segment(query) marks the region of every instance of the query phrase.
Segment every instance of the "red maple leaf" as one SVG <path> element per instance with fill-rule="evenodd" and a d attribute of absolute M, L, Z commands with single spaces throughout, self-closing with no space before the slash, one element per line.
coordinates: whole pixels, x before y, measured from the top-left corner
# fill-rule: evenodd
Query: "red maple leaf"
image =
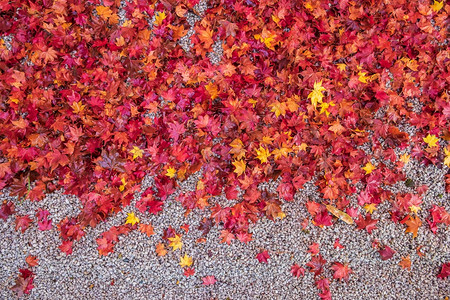
<path fill-rule="evenodd" d="M 393 257 L 393 255 L 397 252 L 395 251 L 388 246 L 386 244 L 383 248 L 378 251 L 380 255 L 382 260 L 387 260 Z"/>
<path fill-rule="evenodd" d="M 268 262 L 269 257 L 270 259 L 270 255 L 269 255 L 267 250 L 265 250 L 261 252 L 256 255 L 256 257 L 260 263 L 264 263 L 263 262 L 267 264 Z"/>
<path fill-rule="evenodd" d="M 216 283 L 217 281 L 215 277 L 216 276 L 211 275 L 207 275 L 209 276 L 206 276 L 202 278 L 203 284 L 204 285 L 212 285 Z"/>
<path fill-rule="evenodd" d="M 349 278 L 348 278 L 351 273 L 353 273 L 353 272 L 349 267 L 347 263 L 346 264 L 338 263 L 340 262 L 335 262 L 331 267 L 331 268 L 334 272 L 333 277 L 336 279 L 348 281 Z"/>
<path fill-rule="evenodd" d="M 320 213 L 316 214 L 313 221 L 315 225 L 321 227 L 325 226 L 329 226 L 333 225 L 332 220 L 332 216 L 328 213 L 326 209 L 322 209 L 322 210 Z"/>
<path fill-rule="evenodd" d="M 317 255 L 312 257 L 310 262 L 305 265 L 310 268 L 310 272 L 313 272 L 315 276 L 321 275 L 323 268 L 327 261 L 319 254 Z"/>
<path fill-rule="evenodd" d="M 0 208 L 0 218 L 4 219 L 2 220 L 7 220 L 7 218 L 11 215 L 15 213 L 15 206 L 13 202 L 5 201 Z"/>
<path fill-rule="evenodd" d="M 319 249 L 320 245 L 317 243 L 313 243 L 313 244 L 309 246 L 309 250 L 307 252 L 311 253 L 312 256 L 317 255 L 319 253 Z"/>
<path fill-rule="evenodd" d="M 378 221 L 378 219 L 372 219 L 370 214 L 366 214 L 366 218 L 363 218 L 361 214 L 358 219 L 354 222 L 357 224 L 357 229 L 363 230 L 361 229 L 366 229 L 369 234 L 371 234 L 373 230 L 377 228 L 376 225 L 376 224 Z"/>
<path fill-rule="evenodd" d="M 193 268 L 186 268 L 184 271 L 184 276 L 189 277 L 189 276 L 193 276 L 195 273 L 195 269 Z"/>
<path fill-rule="evenodd" d="M 58 248 L 63 252 L 67 254 L 65 255 L 69 255 L 72 254 L 73 248 L 72 249 L 73 243 L 73 241 L 63 241 L 61 245 Z"/>
<path fill-rule="evenodd" d="M 298 277 L 303 276 L 305 272 L 305 269 L 301 267 L 297 264 L 293 264 L 295 265 L 291 266 L 291 272 L 293 276 Z"/>
<path fill-rule="evenodd" d="M 15 292 L 18 297 L 23 297 L 24 294 L 29 294 L 32 289 L 34 288 L 33 284 L 34 278 L 34 274 L 31 270 L 25 269 L 19 269 L 20 274 L 19 275 L 15 282 L 14 286 L 10 288 L 13 292 Z"/>
<path fill-rule="evenodd" d="M 439 274 L 436 276 L 439 278 L 444 279 L 450 276 L 450 263 L 444 263 L 441 268 L 441 270 Z"/>
<path fill-rule="evenodd" d="M 27 230 L 29 226 L 32 221 L 28 214 L 23 216 L 17 216 L 15 222 L 15 230 L 18 230 L 20 227 L 21 232 L 23 233 Z"/>

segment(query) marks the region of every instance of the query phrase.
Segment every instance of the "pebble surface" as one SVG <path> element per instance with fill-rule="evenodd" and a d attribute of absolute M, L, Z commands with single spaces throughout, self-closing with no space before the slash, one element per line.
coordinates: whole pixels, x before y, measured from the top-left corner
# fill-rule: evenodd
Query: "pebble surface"
<path fill-rule="evenodd" d="M 426 226 L 420 227 L 418 237 L 413 239 L 411 234 L 405 234 L 403 225 L 389 221 L 388 205 L 382 204 L 373 214 L 373 218 L 379 219 L 376 229 L 370 234 L 337 220 L 332 227 L 320 228 L 309 224 L 306 230 L 302 230 L 300 223 L 309 216 L 304 203 L 308 199 L 318 196 L 313 184 L 305 184 L 305 188 L 297 192 L 292 202 L 286 202 L 281 206 L 286 215 L 285 219 L 274 221 L 263 219 L 250 227 L 254 239 L 246 245 L 235 240 L 229 245 L 220 242 L 220 227 L 213 227 L 204 243 L 196 243 L 202 232 L 197 229 L 200 220 L 208 215 L 207 211 L 195 210 L 185 217 L 185 209 L 174 199 L 180 192 L 193 190 L 201 172 L 197 172 L 181 184 L 176 192 L 165 201 L 163 211 L 158 215 L 141 214 L 134 206 L 141 193 L 137 193 L 130 206 L 97 227 L 87 229 L 84 237 L 74 244 L 73 254 L 68 256 L 59 250 L 60 240 L 57 230 L 39 231 L 35 223 L 23 234 L 15 230 L 13 216 L 0 223 L 0 299 L 13 299 L 15 294 L 8 288 L 13 285 L 19 268 L 26 267 L 25 258 L 29 255 L 36 255 L 40 263 L 32 269 L 36 273 L 33 289 L 26 299 L 72 299 L 75 294 L 85 299 L 280 299 L 319 299 L 313 276 L 305 265 L 312 257 L 307 251 L 312 243 L 320 243 L 320 253 L 327 261 L 324 274 L 331 279 L 333 274 L 329 268 L 333 262 L 348 263 L 353 271 L 348 282 L 331 281 L 330 288 L 333 299 L 443 299 L 450 294 L 449 282 L 436 277 L 441 264 L 450 260 L 450 233 L 441 226 L 435 236 Z M 48 209 L 54 225 L 66 216 L 75 216 L 81 204 L 76 197 L 65 195 L 60 191 L 48 195 L 40 202 L 23 201 L 19 203 L 4 190 L 0 200 L 14 200 L 17 214 L 29 214 L 33 217 L 37 208 Z M 95 239 L 112 226 L 124 224 L 128 212 L 135 212 L 142 223 L 152 223 L 156 233 L 150 237 L 136 230 L 125 236 L 121 236 L 112 253 L 105 257 L 99 256 Z M 182 250 L 170 251 L 163 257 L 156 256 L 155 245 L 162 241 L 163 230 L 169 226 L 182 234 Z M 417 181 L 435 181 L 434 190 L 430 190 L 424 198 L 424 204 L 433 202 L 434 195 L 441 192 L 443 171 L 429 167 L 415 173 Z M 375 239 L 397 251 L 391 259 L 383 262 L 372 244 Z M 186 278 L 179 264 L 180 258 L 186 254 L 194 259 L 195 275 Z M 305 275 L 297 278 L 290 273 L 292 264 L 298 264 L 306 269 Z M 412 266 L 410 271 L 402 269 L 398 264 L 403 256 L 411 257 Z M 267 264 L 258 262 L 255 256 L 263 250 L 268 250 L 270 257 Z M 218 280 L 214 285 L 206 286 L 202 285 L 202 278 L 211 274 Z M 279 182 L 273 181 L 258 187 L 273 191 Z M 152 177 L 145 177 L 142 190 L 152 185 Z M 334 249 L 333 244 L 337 237 L 345 249 Z M 215 197 L 214 201 L 225 204 L 227 200 L 223 197 Z M 188 233 L 184 233 L 180 226 L 190 224 Z M 418 256 L 415 249 L 422 246 L 423 257 Z"/>

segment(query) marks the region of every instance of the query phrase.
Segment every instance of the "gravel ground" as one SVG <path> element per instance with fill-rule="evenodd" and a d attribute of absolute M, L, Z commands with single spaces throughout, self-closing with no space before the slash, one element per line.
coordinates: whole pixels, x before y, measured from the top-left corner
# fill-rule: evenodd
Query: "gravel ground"
<path fill-rule="evenodd" d="M 196 243 L 202 233 L 197 229 L 200 220 L 208 215 L 207 211 L 195 210 L 185 218 L 181 204 L 173 199 L 179 192 L 193 189 L 200 174 L 196 173 L 181 184 L 177 192 L 165 202 L 163 212 L 159 215 L 141 215 L 134 206 L 136 198 L 129 207 L 106 222 L 98 225 L 95 229 L 89 228 L 81 241 L 75 243 L 73 254 L 67 256 L 58 249 L 60 242 L 57 230 L 39 231 L 35 224 L 23 234 L 14 230 L 14 217 L 0 223 L 0 299 L 14 299 L 14 294 L 7 288 L 13 285 L 19 269 L 26 266 L 25 259 L 30 254 L 38 257 L 40 264 L 32 269 L 36 272 L 34 287 L 27 299 L 118 299 L 319 299 L 312 272 L 306 271 L 305 275 L 297 278 L 290 273 L 291 266 L 296 263 L 308 270 L 305 265 L 310 259 L 309 246 L 315 242 L 320 244 L 320 253 L 327 261 L 324 274 L 331 279 L 332 274 L 329 268 L 333 262 L 349 263 L 354 272 L 347 283 L 331 280 L 330 288 L 333 299 L 443 299 L 450 294 L 449 281 L 436 278 L 441 264 L 450 260 L 450 233 L 441 226 L 435 236 L 426 226 L 422 226 L 416 239 L 409 234 L 405 234 L 403 225 L 393 223 L 389 220 L 388 205 L 384 204 L 372 215 L 380 220 L 371 235 L 339 221 L 331 227 L 319 228 L 310 224 L 305 232 L 301 227 L 300 222 L 309 216 L 303 203 L 309 198 L 317 196 L 312 184 L 307 184 L 305 188 L 297 193 L 293 202 L 284 203 L 282 208 L 287 217 L 275 222 L 265 219 L 252 226 L 253 240 L 247 244 L 234 241 L 229 245 L 219 243 L 220 228 L 214 227 L 208 235 L 205 243 Z M 134 211 L 143 223 L 152 223 L 156 232 L 150 238 L 136 230 L 125 236 L 120 236 L 113 253 L 105 257 L 99 256 L 95 239 L 112 226 L 116 226 L 124 223 L 128 212 Z M 16 205 L 17 214 L 33 214 L 38 207 L 49 210 L 54 225 L 66 216 L 75 216 L 80 205 L 76 197 L 65 195 L 61 191 L 49 195 L 40 202 L 26 201 Z M 182 250 L 170 251 L 165 257 L 158 257 L 155 252 L 155 245 L 162 240 L 162 231 L 170 225 L 178 232 L 183 232 L 179 227 L 186 223 L 190 225 L 190 231 L 182 236 L 183 244 Z M 414 173 L 419 182 L 427 182 L 437 190 L 430 190 L 424 200 L 424 207 L 434 200 L 428 194 L 443 193 L 441 181 L 445 170 L 429 168 Z M 388 261 L 382 261 L 377 251 L 371 246 L 374 238 L 398 252 Z M 180 256 L 190 255 L 194 261 L 195 275 L 186 278 L 179 264 Z M 401 257 L 411 256 L 412 266 L 410 271 L 402 269 L 398 264 Z M 270 257 L 268 264 L 259 263 L 255 257 L 264 249 L 268 250 Z M 214 285 L 206 286 L 202 285 L 202 278 L 211 274 L 218 280 Z M 333 244 L 337 237 L 345 249 L 334 249 Z M 259 187 L 272 190 L 277 186 L 276 181 Z M 152 179 L 147 176 L 143 183 L 144 188 L 152 184 Z M 229 200 L 216 196 L 214 200 L 222 204 Z M 422 245 L 423 257 L 418 256 L 415 249 Z M 0 200 L 11 199 L 5 190 Z"/>

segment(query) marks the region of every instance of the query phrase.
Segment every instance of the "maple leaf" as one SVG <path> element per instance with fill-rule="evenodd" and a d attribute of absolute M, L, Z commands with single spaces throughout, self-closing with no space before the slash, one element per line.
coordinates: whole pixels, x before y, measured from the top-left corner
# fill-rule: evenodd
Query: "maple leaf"
<path fill-rule="evenodd" d="M 439 2 L 435 0 L 431 6 L 430 4 L 430 6 L 435 13 L 436 11 L 436 13 L 443 8 L 444 4 L 444 1 Z"/>
<path fill-rule="evenodd" d="M 231 241 L 235 239 L 235 237 L 233 233 L 232 233 L 228 230 L 222 230 L 221 233 L 220 238 L 223 239 L 219 242 L 222 243 L 228 243 L 226 244 L 230 245 Z"/>
<path fill-rule="evenodd" d="M 189 267 L 193 264 L 193 260 L 192 257 L 190 257 L 186 254 L 185 253 L 184 257 L 180 257 L 180 261 L 179 265 L 183 268 L 185 267 Z"/>
<path fill-rule="evenodd" d="M 322 273 L 323 267 L 326 263 L 326 260 L 319 254 L 317 255 L 312 257 L 311 261 L 305 265 L 310 268 L 310 272 L 313 272 L 315 276 L 321 275 L 319 274 Z"/>
<path fill-rule="evenodd" d="M 375 168 L 375 167 L 370 161 L 362 168 L 365 172 L 366 170 L 366 175 L 371 173 Z"/>
<path fill-rule="evenodd" d="M 146 234 L 149 237 L 154 234 L 154 229 L 152 225 L 153 224 L 146 224 L 140 223 L 139 226 L 139 231 Z"/>
<path fill-rule="evenodd" d="M 314 87 L 313 91 L 309 93 L 308 98 L 309 99 L 311 99 L 311 102 L 314 108 L 316 108 L 318 103 L 322 103 L 322 100 L 324 96 L 322 92 L 327 90 L 322 86 L 322 81 L 318 81 L 320 82 L 314 82 Z"/>
<path fill-rule="evenodd" d="M 313 244 L 309 246 L 309 250 L 307 252 L 311 253 L 312 256 L 316 255 L 320 252 L 319 251 L 320 244 L 314 242 Z"/>
<path fill-rule="evenodd" d="M 36 256 L 28 255 L 30 256 L 27 256 L 26 260 L 25 260 L 27 264 L 31 267 L 37 266 L 38 264 L 38 260 Z"/>
<path fill-rule="evenodd" d="M 314 225 L 321 227 L 325 226 L 329 226 L 333 225 L 332 221 L 332 217 L 328 214 L 327 210 L 322 210 L 320 213 L 316 214 L 313 221 Z"/>
<path fill-rule="evenodd" d="M 24 294 L 29 294 L 32 289 L 34 288 L 33 284 L 34 278 L 34 273 L 31 271 L 27 269 L 19 269 L 20 274 L 19 275 L 15 282 L 14 286 L 10 288 L 13 292 L 15 292 L 18 297 L 23 297 Z"/>
<path fill-rule="evenodd" d="M 166 16 L 165 12 L 157 12 L 156 14 L 154 23 L 159 26 L 161 25 L 163 21 L 166 17 Z"/>
<path fill-rule="evenodd" d="M 236 138 L 230 144 L 230 146 L 233 148 L 228 152 L 232 154 L 236 160 L 240 160 L 241 158 L 245 158 L 245 156 L 246 150 L 242 148 L 244 147 L 243 143 L 240 139 Z"/>
<path fill-rule="evenodd" d="M 371 204 L 366 204 L 364 207 L 364 208 L 366 212 L 366 213 L 373 214 L 373 213 L 377 208 L 375 203 L 369 203 Z"/>
<path fill-rule="evenodd" d="M 256 257 L 261 264 L 263 262 L 267 264 L 268 262 L 269 257 L 270 259 L 270 255 L 269 255 L 267 250 L 266 250 L 262 251 L 263 252 L 257 254 Z"/>
<path fill-rule="evenodd" d="M 97 14 L 103 19 L 105 20 L 109 19 L 112 15 L 112 12 L 110 8 L 109 7 L 101 6 L 97 6 L 96 9 Z"/>
<path fill-rule="evenodd" d="M 287 108 L 285 103 L 280 103 L 279 101 L 275 101 L 275 102 L 269 105 L 269 107 L 272 107 L 271 112 L 274 112 L 276 117 L 278 118 L 280 115 L 285 116 L 286 114 L 286 108 Z"/>
<path fill-rule="evenodd" d="M 27 229 L 32 221 L 28 214 L 23 216 L 16 216 L 15 225 L 15 229 L 16 231 L 20 229 L 23 234 Z"/>
<path fill-rule="evenodd" d="M 418 229 L 422 224 L 422 223 L 419 217 L 417 216 L 414 217 L 410 216 L 409 215 L 409 219 L 405 222 L 408 227 L 407 228 L 404 233 L 408 233 L 409 232 L 413 234 L 413 238 L 417 237 Z"/>
<path fill-rule="evenodd" d="M 132 213 L 128 213 L 127 216 L 125 224 L 131 224 L 133 226 L 140 221 L 138 217 L 136 216 L 135 216 L 134 212 L 130 212 Z"/>
<path fill-rule="evenodd" d="M 439 274 L 436 276 L 439 278 L 444 279 L 450 276 L 450 263 L 444 263 L 441 268 L 441 270 Z"/>
<path fill-rule="evenodd" d="M 202 278 L 203 284 L 204 285 L 212 285 L 216 283 L 217 281 L 215 277 L 216 276 L 211 275 L 207 275 L 209 276 L 206 276 Z"/>
<path fill-rule="evenodd" d="M 429 147 L 436 147 L 439 140 L 435 135 L 432 135 L 428 134 L 427 137 L 423 138 L 423 141 L 428 144 Z"/>
<path fill-rule="evenodd" d="M 132 155 L 133 153 L 133 160 L 137 158 L 142 158 L 143 156 L 143 150 L 142 150 L 138 147 L 137 146 L 133 146 L 133 149 L 129 151 Z"/>
<path fill-rule="evenodd" d="M 184 271 L 184 276 L 189 277 L 189 276 L 193 276 L 195 273 L 195 269 L 193 268 L 186 268 Z"/>
<path fill-rule="evenodd" d="M 67 254 L 65 255 L 69 255 L 72 254 L 73 248 L 72 249 L 73 243 L 73 241 L 63 241 L 61 245 L 58 248 L 63 252 Z"/>
<path fill-rule="evenodd" d="M 181 240 L 181 235 L 175 235 L 175 237 L 168 238 L 169 242 L 170 240 L 169 246 L 172 247 L 173 252 L 174 251 L 181 248 L 183 244 Z"/>
<path fill-rule="evenodd" d="M 238 160 L 240 161 L 235 161 L 231 163 L 235 166 L 235 168 L 234 172 L 239 176 L 243 174 L 245 172 L 246 166 L 245 162 L 242 160 Z"/>
<path fill-rule="evenodd" d="M 339 248 L 341 249 L 346 248 L 344 246 L 340 244 L 339 239 L 340 238 L 336 238 L 336 239 L 333 246 L 335 249 Z"/>
<path fill-rule="evenodd" d="M 169 177 L 170 178 L 171 178 L 175 177 L 176 173 L 176 169 L 172 167 L 169 167 L 167 170 L 166 174 L 165 175 Z"/>
<path fill-rule="evenodd" d="M 164 244 L 160 243 L 159 242 L 156 246 L 156 252 L 158 256 L 165 256 L 168 252 L 165 248 Z"/>
<path fill-rule="evenodd" d="M 448 167 L 450 167 L 450 152 L 446 147 L 444 150 L 445 155 L 444 162 L 444 164 Z"/>
<path fill-rule="evenodd" d="M 293 276 L 297 277 L 304 276 L 305 272 L 305 269 L 301 267 L 297 264 L 293 264 L 295 265 L 291 266 L 291 272 Z"/>
<path fill-rule="evenodd" d="M 257 158 L 262 162 L 260 163 L 264 163 L 268 162 L 268 157 L 271 155 L 268 149 L 263 148 L 265 147 L 260 146 L 259 150 L 257 149 L 256 148 Z"/>
<path fill-rule="evenodd" d="M 306 204 L 307 209 L 310 214 L 314 217 L 315 215 L 321 211 L 321 205 L 319 203 L 312 201 L 307 201 Z"/>
<path fill-rule="evenodd" d="M 365 75 L 368 73 L 364 72 L 359 72 L 358 75 L 358 77 L 359 75 L 358 80 L 363 83 L 367 83 L 367 80 L 371 78 Z"/>
<path fill-rule="evenodd" d="M 393 257 L 393 255 L 397 252 L 395 251 L 388 246 L 386 244 L 383 248 L 378 251 L 380 255 L 382 260 L 387 260 Z"/>
<path fill-rule="evenodd" d="M 376 225 L 376 224 L 378 221 L 378 219 L 372 219 L 370 214 L 366 214 L 366 218 L 362 218 L 364 217 L 361 215 L 359 217 L 355 222 L 357 225 L 357 229 L 365 229 L 367 230 L 369 234 L 371 234 L 373 230 L 377 228 Z"/>
<path fill-rule="evenodd" d="M 338 262 L 335 262 L 331 267 L 331 268 L 334 272 L 333 276 L 335 279 L 348 281 L 349 277 L 350 274 L 354 272 L 350 269 L 350 268 L 347 263 L 343 264 Z"/>
<path fill-rule="evenodd" d="M 409 254 L 407 257 L 402 257 L 401 262 L 400 260 L 399 264 L 403 269 L 405 269 L 411 270 L 411 262 Z"/>
<path fill-rule="evenodd" d="M 15 206 L 13 202 L 5 201 L 0 208 L 0 218 L 1 218 L 6 221 L 9 216 L 15 213 Z"/>

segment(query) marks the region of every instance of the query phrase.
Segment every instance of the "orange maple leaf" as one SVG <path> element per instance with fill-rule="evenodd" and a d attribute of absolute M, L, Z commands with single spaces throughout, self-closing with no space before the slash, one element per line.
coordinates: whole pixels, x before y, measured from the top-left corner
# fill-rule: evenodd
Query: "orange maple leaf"
<path fill-rule="evenodd" d="M 410 270 L 411 268 L 411 262 L 409 254 L 407 257 L 402 257 L 402 259 L 399 263 L 399 264 L 403 269 L 407 269 Z"/>
<path fill-rule="evenodd" d="M 415 217 L 410 216 L 409 218 L 410 219 L 405 222 L 408 227 L 407 228 L 405 232 L 406 233 L 410 232 L 413 234 L 413 238 L 417 237 L 417 233 L 418 229 L 422 224 L 422 223 L 419 217 L 415 216 Z"/>

